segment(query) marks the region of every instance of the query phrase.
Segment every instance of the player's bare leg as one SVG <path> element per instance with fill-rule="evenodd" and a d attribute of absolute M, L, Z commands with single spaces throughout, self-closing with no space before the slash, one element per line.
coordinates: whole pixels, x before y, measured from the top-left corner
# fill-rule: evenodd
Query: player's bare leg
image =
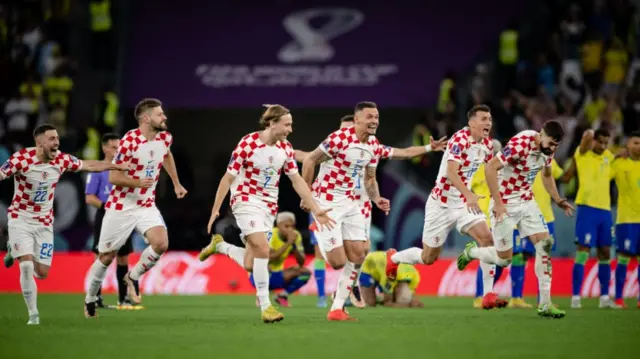
<path fill-rule="evenodd" d="M 343 270 L 338 280 L 337 288 L 331 308 L 328 314 L 327 319 L 331 321 L 337 321 L 356 320 L 349 316 L 344 310 L 345 303 L 351 292 L 353 284 L 357 278 L 366 254 L 366 245 L 365 241 L 359 241 L 345 240 L 343 247 L 339 247 L 327 252 L 327 260 L 332 267 L 336 270 L 342 263 Z"/>
<path fill-rule="evenodd" d="M 20 269 L 20 283 L 22 292 L 28 311 L 29 319 L 27 325 L 39 325 L 40 323 L 39 312 L 37 308 L 37 285 L 34 278 L 44 279 L 47 277 L 50 267 L 34 261 L 32 255 L 25 255 L 17 258 Z"/>
<path fill-rule="evenodd" d="M 508 305 L 508 301 L 500 298 L 497 295 L 493 290 L 495 280 L 496 264 L 491 262 L 480 260 L 480 268 L 482 269 L 483 281 L 483 292 L 482 307 L 483 309 L 504 308 Z M 494 248 L 490 251 L 496 250 L 493 246 L 493 237 L 485 221 L 482 221 L 471 226 L 466 232 L 471 237 L 472 237 L 480 248 Z M 503 254 L 507 258 L 511 258 L 511 254 Z"/>
<path fill-rule="evenodd" d="M 386 273 L 387 277 L 392 278 L 396 277 L 398 267 L 401 263 L 413 265 L 418 264 L 422 264 L 429 265 L 434 263 L 438 258 L 441 252 L 441 247 L 431 247 L 425 243 L 423 243 L 423 248 L 414 247 L 398 252 L 394 249 L 387 250 L 387 256 Z"/>
<path fill-rule="evenodd" d="M 552 264 L 550 256 L 551 249 L 553 245 L 553 239 L 547 232 L 534 234 L 529 236 L 529 240 L 533 243 L 536 251 L 535 264 L 535 272 L 538 279 L 540 300 L 538 308 L 538 315 L 542 317 L 555 318 L 563 318 L 567 313 L 557 308 L 552 304 L 551 297 Z"/>
<path fill-rule="evenodd" d="M 141 295 L 136 292 L 136 287 L 133 281 L 139 281 L 140 277 L 154 267 L 160 258 L 168 249 L 168 236 L 166 228 L 163 226 L 157 226 L 147 230 L 144 235 L 150 245 L 142 252 L 139 262 L 125 275 L 124 280 L 127 286 L 127 293 L 131 302 L 135 305 L 141 304 Z"/>

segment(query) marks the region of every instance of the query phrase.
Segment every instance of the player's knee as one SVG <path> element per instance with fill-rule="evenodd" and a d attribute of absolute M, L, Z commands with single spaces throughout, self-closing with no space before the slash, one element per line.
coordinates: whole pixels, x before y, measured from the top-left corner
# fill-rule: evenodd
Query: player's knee
<path fill-rule="evenodd" d="M 602 247 L 597 249 L 597 256 L 598 260 L 603 261 L 610 260 L 611 256 L 611 254 L 610 256 L 611 251 L 609 247 Z"/>
<path fill-rule="evenodd" d="M 119 255 L 117 256 L 116 257 L 116 261 L 118 266 L 121 266 L 128 265 L 128 255 Z"/>
<path fill-rule="evenodd" d="M 311 275 L 311 271 L 307 268 L 306 267 L 302 267 L 298 269 L 298 275 Z"/>
<path fill-rule="evenodd" d="M 100 253 L 99 256 L 99 260 L 106 266 L 110 265 L 113 261 L 116 256 L 116 252 L 109 252 L 107 253 Z"/>
<path fill-rule="evenodd" d="M 345 258 L 328 258 L 327 263 L 330 265 L 332 269 L 336 270 L 341 269 L 345 266 L 346 262 Z"/>
<path fill-rule="evenodd" d="M 422 254 L 422 260 L 425 265 L 430 265 L 434 263 L 437 259 L 438 258 L 436 254 L 428 252 L 429 251 L 423 251 Z"/>

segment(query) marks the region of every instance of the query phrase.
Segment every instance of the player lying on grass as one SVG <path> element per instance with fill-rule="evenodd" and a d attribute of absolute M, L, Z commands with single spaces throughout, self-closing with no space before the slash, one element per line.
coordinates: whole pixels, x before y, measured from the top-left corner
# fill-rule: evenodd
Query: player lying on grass
<path fill-rule="evenodd" d="M 421 301 L 412 297 L 420 281 L 420 276 L 414 265 L 404 264 L 399 265 L 395 279 L 391 279 L 386 276 L 386 252 L 380 251 L 375 251 L 368 254 L 365 258 L 359 280 L 360 293 L 367 306 L 373 307 L 379 304 L 384 306 L 395 307 L 423 307 L 424 305 Z M 381 296 L 377 297 L 376 289 L 380 290 Z"/>

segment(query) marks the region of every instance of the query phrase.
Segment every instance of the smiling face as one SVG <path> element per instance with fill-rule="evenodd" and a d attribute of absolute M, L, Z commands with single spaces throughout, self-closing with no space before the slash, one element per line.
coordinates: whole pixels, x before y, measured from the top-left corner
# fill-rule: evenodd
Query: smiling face
<path fill-rule="evenodd" d="M 56 130 L 48 130 L 41 134 L 36 137 L 36 146 L 41 149 L 47 161 L 53 160 L 58 154 L 58 150 L 60 143 L 58 134 Z"/>
<path fill-rule="evenodd" d="M 292 127 L 293 120 L 291 114 L 287 114 L 282 116 L 276 120 L 270 121 L 269 128 L 275 136 L 277 141 L 282 141 L 286 140 L 288 136 L 293 132 Z"/>
<path fill-rule="evenodd" d="M 370 135 L 375 135 L 379 124 L 379 113 L 377 108 L 364 108 L 355 113 L 355 125 L 359 132 L 365 132 Z"/>

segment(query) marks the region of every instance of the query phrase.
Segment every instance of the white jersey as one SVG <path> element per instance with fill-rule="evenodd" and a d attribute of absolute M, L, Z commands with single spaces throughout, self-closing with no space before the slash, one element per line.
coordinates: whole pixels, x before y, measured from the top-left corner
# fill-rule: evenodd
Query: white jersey
<path fill-rule="evenodd" d="M 232 207 L 238 203 L 245 202 L 268 206 L 272 215 L 276 215 L 278 208 L 279 181 L 283 168 L 286 175 L 291 176 L 299 173 L 292 145 L 287 141 L 279 141 L 273 146 L 266 145 L 260 139 L 260 132 L 253 132 L 243 137 L 234 150 L 227 168 L 227 172 L 235 177 L 231 187 L 231 203 Z"/>
<path fill-rule="evenodd" d="M 372 212 L 372 203 L 366 191 L 364 184 L 364 177 L 358 177 L 356 183 L 354 191 L 354 198 L 358 206 L 361 210 L 365 218 L 366 219 L 370 217 Z M 381 159 L 387 159 L 392 157 L 393 153 L 393 148 L 388 146 L 382 145 L 382 150 L 380 156 Z"/>

